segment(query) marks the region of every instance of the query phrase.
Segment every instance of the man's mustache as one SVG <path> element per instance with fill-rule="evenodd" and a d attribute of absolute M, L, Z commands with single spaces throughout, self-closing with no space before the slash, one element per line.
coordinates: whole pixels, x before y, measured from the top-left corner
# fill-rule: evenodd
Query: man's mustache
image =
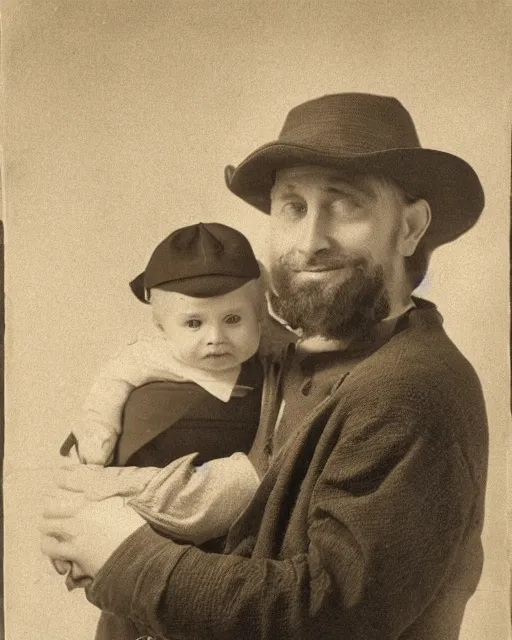
<path fill-rule="evenodd" d="M 316 254 L 306 255 L 293 253 L 289 253 L 280 257 L 279 262 L 281 266 L 293 271 L 324 270 L 331 270 L 342 269 L 348 267 L 360 267 L 367 264 L 367 260 L 360 256 L 352 256 L 336 254 Z"/>

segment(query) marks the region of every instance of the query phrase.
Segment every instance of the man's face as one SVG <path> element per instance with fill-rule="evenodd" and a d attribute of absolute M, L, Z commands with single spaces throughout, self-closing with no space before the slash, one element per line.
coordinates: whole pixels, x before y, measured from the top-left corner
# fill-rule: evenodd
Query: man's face
<path fill-rule="evenodd" d="M 396 288 L 398 278 L 403 278 L 403 258 L 398 249 L 398 239 L 402 223 L 403 196 L 398 189 L 372 177 L 349 178 L 335 169 L 312 166 L 302 166 L 278 171 L 271 194 L 271 277 L 278 296 L 273 299 L 275 310 L 295 328 L 301 328 L 306 336 L 315 335 L 337 339 L 347 337 L 376 323 L 389 314 L 389 291 Z"/>
<path fill-rule="evenodd" d="M 205 298 L 197 298 L 157 288 L 151 289 L 151 301 L 155 321 L 161 328 L 172 347 L 173 354 L 180 362 L 193 367 L 210 371 L 220 371 L 229 369 L 238 365 L 250 358 L 258 350 L 260 335 L 260 326 L 258 314 L 258 306 L 255 299 L 257 292 L 255 282 L 251 281 L 238 289 L 221 296 Z"/>

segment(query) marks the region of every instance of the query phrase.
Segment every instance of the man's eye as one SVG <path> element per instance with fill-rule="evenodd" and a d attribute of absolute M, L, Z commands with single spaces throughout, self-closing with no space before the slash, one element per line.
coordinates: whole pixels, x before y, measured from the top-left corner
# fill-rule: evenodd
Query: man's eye
<path fill-rule="evenodd" d="M 202 323 L 200 320 L 194 319 L 190 319 L 192 320 L 187 320 L 185 324 L 186 324 L 187 327 L 190 328 L 196 329 L 200 327 Z"/>
<path fill-rule="evenodd" d="M 331 209 L 335 214 L 340 215 L 352 215 L 359 211 L 361 207 L 359 202 L 353 197 L 347 195 L 345 197 L 336 199 L 331 205 Z"/>
<path fill-rule="evenodd" d="M 281 210 L 282 214 L 291 217 L 304 214 L 307 212 L 307 207 L 305 203 L 298 201 L 294 201 L 284 204 Z"/>
<path fill-rule="evenodd" d="M 240 322 L 241 321 L 241 317 L 240 316 L 236 314 L 233 314 L 226 317 L 225 322 L 228 324 L 236 324 Z"/>

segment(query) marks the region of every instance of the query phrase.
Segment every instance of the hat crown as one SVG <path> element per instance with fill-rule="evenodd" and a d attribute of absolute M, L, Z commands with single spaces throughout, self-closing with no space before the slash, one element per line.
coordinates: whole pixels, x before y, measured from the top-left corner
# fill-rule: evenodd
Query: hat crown
<path fill-rule="evenodd" d="M 199 223 L 176 230 L 157 246 L 152 255 L 145 270 L 145 281 L 147 289 L 166 282 L 203 276 L 220 275 L 248 278 L 259 277 L 259 268 L 250 243 L 244 235 L 235 229 L 219 223 Z"/>
<path fill-rule="evenodd" d="M 173 255 L 176 259 L 185 257 L 189 262 L 200 260 L 205 264 L 210 263 L 216 259 L 220 258 L 224 252 L 224 244 L 214 235 L 215 231 L 219 232 L 214 223 L 207 226 L 200 222 L 199 224 L 186 227 L 173 232 L 167 239 L 168 245 L 167 249 L 170 255 Z M 238 235 L 230 234 L 230 242 L 232 243 L 238 239 Z"/>
<path fill-rule="evenodd" d="M 132 291 L 139 300 L 147 302 L 146 292 L 154 287 L 164 286 L 168 290 L 196 297 L 211 297 L 225 294 L 238 288 L 247 282 L 260 276 L 259 264 L 248 240 L 242 233 L 235 229 L 219 223 L 200 223 L 175 230 L 155 248 L 144 271 L 129 283 Z"/>
<path fill-rule="evenodd" d="M 307 146 L 328 153 L 356 154 L 377 152 L 391 149 L 421 147 L 420 143 L 412 118 L 400 102 L 396 98 L 360 93 L 343 93 L 323 96 L 298 105 L 289 112 L 279 136 L 279 143 Z"/>

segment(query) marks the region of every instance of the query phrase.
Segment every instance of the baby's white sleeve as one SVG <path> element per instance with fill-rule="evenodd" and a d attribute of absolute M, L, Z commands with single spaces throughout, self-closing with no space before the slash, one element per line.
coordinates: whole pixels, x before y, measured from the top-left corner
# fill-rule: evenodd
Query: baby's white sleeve
<path fill-rule="evenodd" d="M 150 480 L 141 493 L 128 503 L 153 526 L 178 540 L 200 544 L 226 535 L 230 527 L 245 509 L 253 497 L 260 483 L 258 475 L 246 455 L 242 453 L 236 453 L 229 457 L 212 460 L 196 467 L 191 463 L 197 454 L 186 455 L 162 469 Z"/>
<path fill-rule="evenodd" d="M 121 350 L 104 366 L 92 387 L 84 403 L 81 418 L 72 430 L 77 441 L 80 458 L 85 462 L 97 464 L 106 464 L 111 457 L 122 427 L 122 416 L 125 403 L 134 388 L 155 380 L 181 380 L 180 376 L 173 373 L 172 369 L 165 366 L 165 362 L 158 352 L 158 342 L 142 339 L 129 344 Z"/>

